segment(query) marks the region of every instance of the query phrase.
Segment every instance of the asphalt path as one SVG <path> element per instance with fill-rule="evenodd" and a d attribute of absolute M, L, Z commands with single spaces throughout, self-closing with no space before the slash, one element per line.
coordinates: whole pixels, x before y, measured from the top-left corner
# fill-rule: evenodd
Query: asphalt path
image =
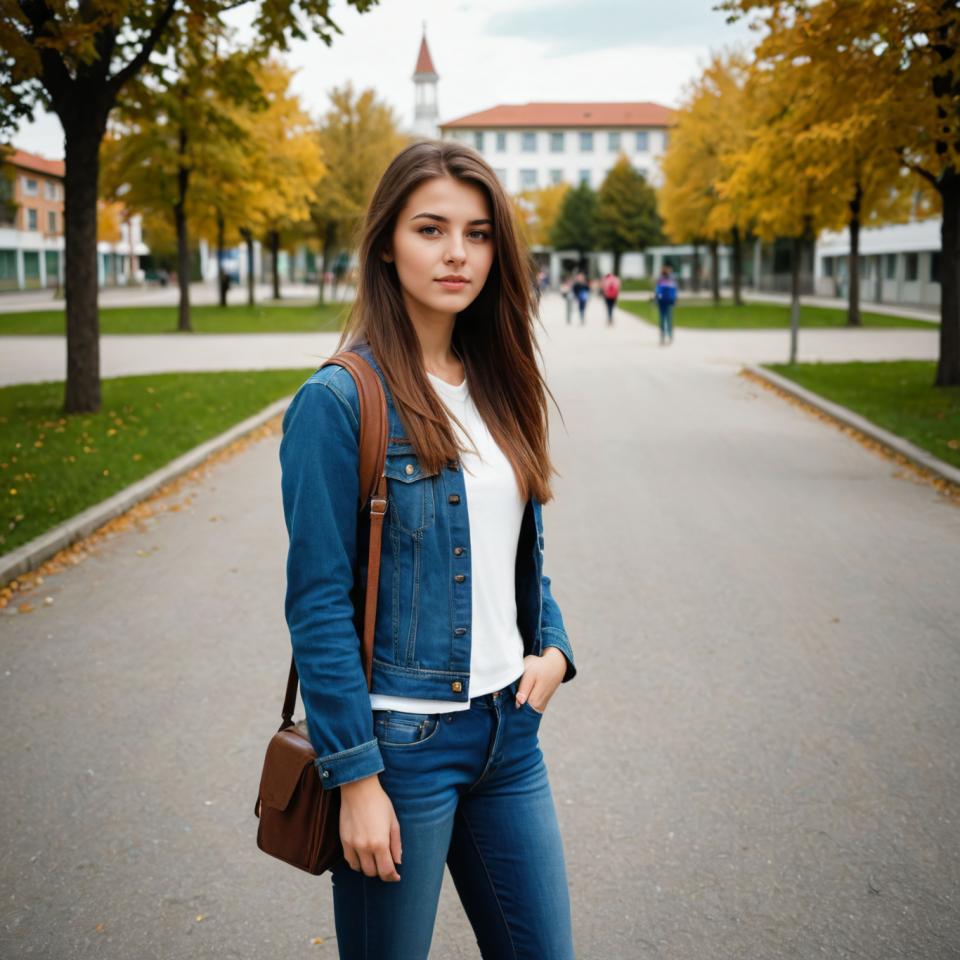
<path fill-rule="evenodd" d="M 551 423 L 552 450 L 561 474 L 545 514 L 546 564 L 574 646 L 580 675 L 556 694 L 540 727 L 568 861 L 577 954 L 579 960 L 745 958 L 950 958 L 960 955 L 960 836 L 955 805 L 960 792 L 960 591 L 960 511 L 937 492 L 827 424 L 737 374 L 730 338 L 713 354 L 681 328 L 673 347 L 659 347 L 655 330 L 622 312 L 608 329 L 594 303 L 586 327 L 565 324 L 559 300 L 545 303 L 542 340 L 547 378 L 562 411 Z M 47 579 L 26 597 L 34 611 L 0 615 L 0 836 L 0 956 L 111 960 L 336 957 L 329 879 L 306 876 L 256 850 L 253 807 L 265 743 L 277 725 L 290 650 L 282 614 L 285 544 L 275 435 L 216 466 L 173 498 L 180 505 L 104 542 L 82 563 Z M 449 876 L 444 883 L 431 958 L 449 960 L 479 956 Z"/>

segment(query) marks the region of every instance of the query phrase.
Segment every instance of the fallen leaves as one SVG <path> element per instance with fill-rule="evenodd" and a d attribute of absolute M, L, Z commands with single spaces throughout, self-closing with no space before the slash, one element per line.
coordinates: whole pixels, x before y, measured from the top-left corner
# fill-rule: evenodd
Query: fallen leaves
<path fill-rule="evenodd" d="M 127 511 L 105 523 L 91 534 L 60 551 L 33 571 L 21 574 L 0 588 L 0 609 L 6 608 L 18 594 L 25 594 L 43 581 L 44 576 L 59 573 L 82 562 L 87 556 L 95 553 L 100 544 L 132 528 L 142 531 L 146 530 L 146 520 L 167 513 L 175 513 L 191 504 L 194 494 L 186 493 L 181 502 L 166 502 L 186 488 L 205 478 L 211 469 L 232 459 L 253 444 L 281 432 L 283 412 L 276 416 L 207 457 L 197 466 L 175 478 Z M 29 610 L 19 612 L 32 612 L 33 604 L 25 603 Z"/>
<path fill-rule="evenodd" d="M 740 372 L 740 376 L 767 389 L 793 405 L 822 421 L 829 424 L 858 442 L 862 446 L 904 468 L 894 475 L 930 484 L 956 506 L 960 506 L 960 487 L 914 463 L 910 460 L 856 429 L 840 421 L 804 400 L 744 368 Z"/>

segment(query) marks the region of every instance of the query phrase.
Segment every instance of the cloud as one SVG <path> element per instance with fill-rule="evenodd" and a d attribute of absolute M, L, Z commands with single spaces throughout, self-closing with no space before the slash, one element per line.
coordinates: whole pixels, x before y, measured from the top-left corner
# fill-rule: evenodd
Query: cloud
<path fill-rule="evenodd" d="M 732 43 L 746 35 L 747 29 L 743 22 L 727 25 L 725 13 L 713 9 L 714 0 L 673 0 L 669 3 L 638 2 L 634 0 L 561 0 L 544 5 L 528 6 L 495 12 L 485 23 L 485 32 L 496 37 L 526 39 L 544 44 L 544 55 L 557 57 L 586 52 L 634 46 L 712 46 Z"/>

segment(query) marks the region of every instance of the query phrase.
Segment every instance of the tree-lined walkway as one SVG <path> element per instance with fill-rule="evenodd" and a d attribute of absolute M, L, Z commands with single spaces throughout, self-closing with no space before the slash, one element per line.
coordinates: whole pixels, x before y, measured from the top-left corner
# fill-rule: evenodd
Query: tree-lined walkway
<path fill-rule="evenodd" d="M 849 438 L 743 378 L 723 359 L 732 342 L 679 332 L 675 347 L 659 348 L 655 330 L 619 315 L 613 329 L 601 326 L 602 303 L 585 328 L 565 325 L 559 300 L 548 300 L 544 345 L 548 379 L 565 415 L 552 423 L 557 499 L 545 510 L 547 566 L 576 651 L 580 675 L 557 692 L 540 729 L 567 847 L 578 958 L 663 958 L 953 957 L 960 939 L 960 864 L 954 806 L 960 787 L 956 559 L 960 541 L 960 510 Z M 284 545 L 276 436 L 250 447 L 177 496 L 183 507 L 105 543 L 81 565 L 48 579 L 32 594 L 33 613 L 0 616 L 0 780 L 4 805 L 0 954 L 78 958 L 336 957 L 328 877 L 310 878 L 256 851 L 252 810 L 265 740 L 276 726 L 290 652 L 282 614 Z M 433 959 L 457 960 L 479 956 L 448 877 L 442 892 Z"/>

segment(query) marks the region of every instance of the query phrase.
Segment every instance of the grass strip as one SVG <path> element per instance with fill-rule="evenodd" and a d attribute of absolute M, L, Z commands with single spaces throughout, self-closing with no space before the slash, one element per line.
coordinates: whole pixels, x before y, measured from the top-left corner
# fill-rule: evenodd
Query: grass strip
<path fill-rule="evenodd" d="M 902 361 L 782 364 L 763 364 L 766 368 L 827 399 L 847 407 L 879 426 L 915 444 L 947 463 L 960 468 L 960 386 L 934 387 L 935 365 L 932 361 L 909 360 Z"/>
<path fill-rule="evenodd" d="M 723 300 L 718 308 L 709 301 L 685 301 L 681 299 L 674 309 L 674 327 L 709 329 L 731 329 L 790 328 L 790 306 L 780 304 L 748 303 L 738 306 Z M 846 311 L 842 309 L 801 305 L 800 328 L 827 328 L 850 329 L 846 324 Z M 866 312 L 862 312 L 863 326 L 867 328 L 921 328 L 936 332 L 939 325 L 931 322 Z M 621 299 L 617 306 L 653 324 L 659 324 L 657 306 L 651 301 Z"/>
<path fill-rule="evenodd" d="M 63 383 L 57 382 L 0 387 L 0 553 L 6 553 L 126 487 L 286 395 L 292 394 L 314 370 L 310 369 L 161 374 L 103 379 L 101 410 L 95 414 L 63 415 Z"/>
<path fill-rule="evenodd" d="M 239 305 L 222 308 L 216 305 L 195 306 L 191 308 L 191 321 L 194 334 L 309 332 L 338 332 L 345 321 L 350 303 L 335 304 L 259 305 L 253 307 Z M 100 308 L 100 332 L 104 334 L 177 334 L 177 308 L 173 306 Z M 0 313 L 0 335 L 40 335 L 61 336 L 65 335 L 65 314 L 63 310 Z"/>

